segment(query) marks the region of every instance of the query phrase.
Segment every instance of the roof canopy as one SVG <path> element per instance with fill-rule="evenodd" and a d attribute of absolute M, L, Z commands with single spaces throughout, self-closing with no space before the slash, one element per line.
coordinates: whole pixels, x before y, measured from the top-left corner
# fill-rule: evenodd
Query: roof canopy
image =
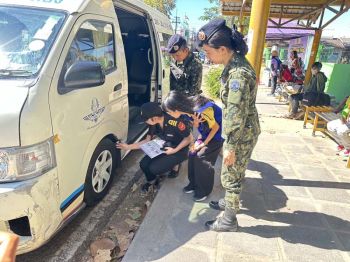
<path fill-rule="evenodd" d="M 298 21 L 296 24 L 306 28 L 316 29 L 322 29 L 338 17 L 350 9 L 350 0 L 271 0 L 270 13 L 270 21 L 274 18 L 272 27 L 285 27 L 285 25 L 292 21 Z M 222 15 L 235 16 L 250 16 L 252 4 L 252 0 L 221 0 Z M 330 10 L 335 14 L 333 18 L 323 24 L 323 16 L 326 9 Z M 321 17 L 319 25 L 316 28 L 314 24 Z M 282 19 L 289 19 L 284 21 L 282 24 Z"/>
<path fill-rule="evenodd" d="M 289 40 L 306 36 L 314 35 L 314 31 L 313 30 L 309 30 L 297 25 L 297 22 L 295 21 L 287 23 L 286 26 L 288 28 L 280 28 L 274 27 L 274 26 L 273 22 L 269 21 L 268 24 L 268 28 L 266 34 L 266 40 Z"/>

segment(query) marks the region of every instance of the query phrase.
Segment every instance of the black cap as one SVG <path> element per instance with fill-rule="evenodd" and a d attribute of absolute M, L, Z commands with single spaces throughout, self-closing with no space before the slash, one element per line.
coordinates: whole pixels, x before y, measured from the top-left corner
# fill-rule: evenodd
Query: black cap
<path fill-rule="evenodd" d="M 172 54 L 178 52 L 182 46 L 186 46 L 187 42 L 181 35 L 177 34 L 175 34 L 170 38 L 168 42 L 167 49 L 166 49 L 168 53 Z"/>
<path fill-rule="evenodd" d="M 201 28 L 200 29 L 197 35 L 197 39 L 196 42 L 197 46 L 201 46 L 206 42 L 208 42 L 213 35 L 222 28 L 226 26 L 226 21 L 223 19 L 221 18 L 217 18 L 212 20 Z"/>
<path fill-rule="evenodd" d="M 157 116 L 162 116 L 163 112 L 159 104 L 155 102 L 150 102 L 143 104 L 141 107 L 141 118 L 145 121 L 146 121 L 151 118 Z"/>

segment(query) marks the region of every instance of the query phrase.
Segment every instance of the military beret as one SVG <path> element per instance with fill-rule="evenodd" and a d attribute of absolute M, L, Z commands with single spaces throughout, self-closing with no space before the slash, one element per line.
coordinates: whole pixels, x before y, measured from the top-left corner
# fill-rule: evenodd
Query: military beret
<path fill-rule="evenodd" d="M 197 40 L 196 42 L 198 46 L 202 46 L 204 42 L 208 42 L 213 35 L 222 28 L 223 28 L 226 26 L 226 22 L 224 19 L 220 18 L 218 18 L 211 20 L 211 21 L 202 27 L 200 29 L 197 35 Z"/>
<path fill-rule="evenodd" d="M 175 34 L 169 39 L 167 47 L 167 52 L 171 54 L 176 53 L 181 47 L 186 45 L 187 41 L 181 35 L 177 34 Z"/>

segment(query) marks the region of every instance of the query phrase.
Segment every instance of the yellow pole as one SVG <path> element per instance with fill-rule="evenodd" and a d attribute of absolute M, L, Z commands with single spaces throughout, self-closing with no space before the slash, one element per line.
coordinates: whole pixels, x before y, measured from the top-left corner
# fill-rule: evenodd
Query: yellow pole
<path fill-rule="evenodd" d="M 308 67 L 305 76 L 304 84 L 306 84 L 310 81 L 311 77 L 311 68 L 313 63 L 315 62 L 321 37 L 322 33 L 322 30 L 320 29 L 316 30 L 315 29 L 315 33 L 313 41 L 312 48 L 308 64 Z"/>
<path fill-rule="evenodd" d="M 260 77 L 260 72 L 263 53 L 265 41 L 267 27 L 269 14 L 270 10 L 271 0 L 253 0 L 252 5 L 250 21 L 249 25 L 248 38 L 248 46 L 249 50 L 247 56 L 247 58 L 255 70 L 258 80 Z"/>

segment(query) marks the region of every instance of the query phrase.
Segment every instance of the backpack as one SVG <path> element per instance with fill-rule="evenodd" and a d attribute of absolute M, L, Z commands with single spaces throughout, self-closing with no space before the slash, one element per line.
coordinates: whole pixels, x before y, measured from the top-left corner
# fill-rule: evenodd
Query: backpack
<path fill-rule="evenodd" d="M 319 93 L 313 92 L 307 92 L 305 93 L 304 93 L 303 97 L 302 104 L 306 106 L 317 106 L 318 94 Z"/>
<path fill-rule="evenodd" d="M 306 106 L 329 106 L 331 100 L 329 95 L 324 93 L 310 92 L 306 92 L 303 96 L 302 104 Z"/>
<path fill-rule="evenodd" d="M 320 106 L 330 106 L 331 99 L 329 95 L 324 93 L 322 93 L 318 95 L 318 99 L 317 104 Z"/>

